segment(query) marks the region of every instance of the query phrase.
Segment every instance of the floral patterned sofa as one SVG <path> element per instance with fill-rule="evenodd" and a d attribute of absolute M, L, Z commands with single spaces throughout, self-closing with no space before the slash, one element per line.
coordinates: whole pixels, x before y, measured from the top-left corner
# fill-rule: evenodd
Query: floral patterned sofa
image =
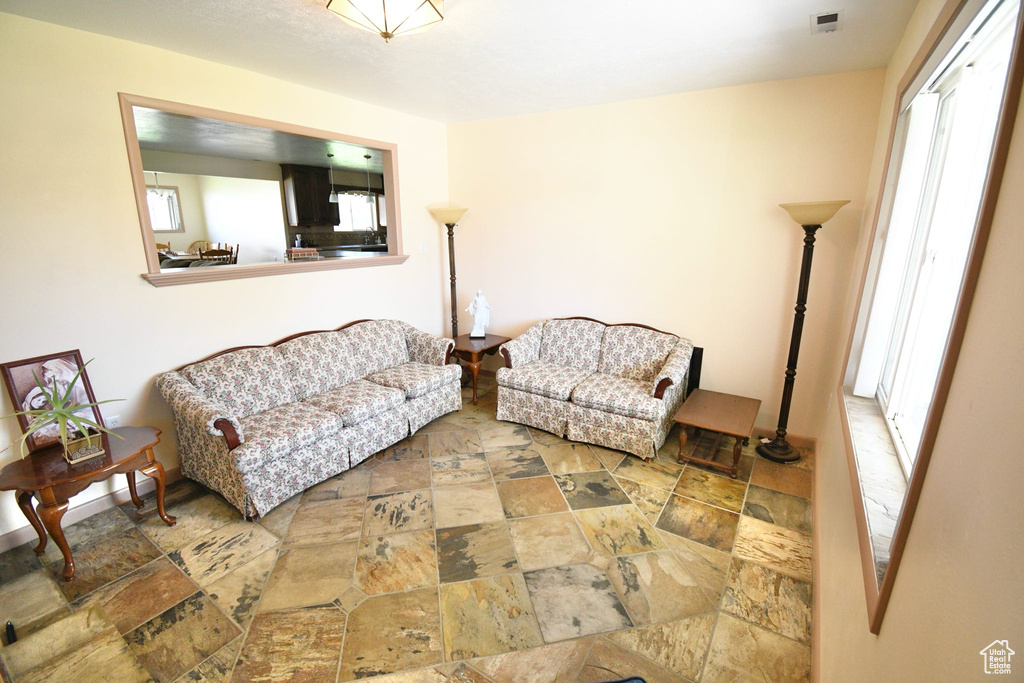
<path fill-rule="evenodd" d="M 689 392 L 698 386 L 702 351 L 689 340 L 637 324 L 608 324 L 585 317 L 546 320 L 533 325 L 522 335 L 499 348 L 507 366 L 496 371 L 498 387 L 497 419 L 529 425 L 567 438 L 625 451 L 645 459 L 653 458 L 672 425 L 672 417 Z"/>
<path fill-rule="evenodd" d="M 333 331 L 310 332 L 294 335 L 269 346 L 246 347 L 225 351 L 159 376 L 156 385 L 173 409 L 177 430 L 182 474 L 216 490 L 247 516 L 263 515 L 291 496 L 352 467 L 446 413 L 461 409 L 461 367 L 448 364 L 454 341 L 423 332 L 395 319 L 354 321 Z"/>

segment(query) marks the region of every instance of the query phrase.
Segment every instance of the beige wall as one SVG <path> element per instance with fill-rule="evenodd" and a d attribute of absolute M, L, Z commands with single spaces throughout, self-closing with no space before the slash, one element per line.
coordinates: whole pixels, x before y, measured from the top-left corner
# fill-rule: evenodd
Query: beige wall
<path fill-rule="evenodd" d="M 879 70 L 710 90 L 529 116 L 449 126 L 450 200 L 470 209 L 455 232 L 461 312 L 479 287 L 492 305 L 491 328 L 500 334 L 517 334 L 539 318 L 580 314 L 612 322 L 636 321 L 686 336 L 705 349 L 704 387 L 763 399 L 759 425 L 775 426 L 792 325 L 803 232 L 777 205 L 782 202 L 853 199 L 819 234 L 790 428 L 796 434 L 815 435 L 833 381 L 822 376 L 842 307 L 861 218 L 884 74 Z"/>
<path fill-rule="evenodd" d="M 398 317 L 431 332 L 441 332 L 443 323 L 441 230 L 424 207 L 447 199 L 446 129 L 443 125 L 241 70 L 149 47 L 0 13 L 0 80 L 3 84 L 3 104 L 0 108 L 0 277 L 3 293 L 0 359 L 7 361 L 75 347 L 94 360 L 88 371 L 99 397 L 127 399 L 106 409 L 107 414 L 119 413 L 126 424 L 154 424 L 165 431 L 157 455 L 166 466 L 177 465 L 172 415 L 152 383 L 158 373 L 229 346 L 269 342 L 300 330 L 332 327 L 360 317 Z M 118 106 L 118 90 L 397 143 L 405 250 L 412 257 L 402 266 L 333 271 L 154 289 L 139 276 L 146 268 Z M 11 492 L 0 494 L 0 533 L 25 525 Z M 15 420 L 0 421 L 0 447 L 17 437 Z M 89 170 L 54 181 L 55 166 Z M 107 491 L 96 485 L 75 499 L 78 504 Z M 0 454 L 0 465 L 18 456 L 9 450 Z M 0 415 L 12 410 L 4 391 Z M 74 297 L 75 308 L 63 303 Z M 68 318 L 81 309 L 79 320 Z"/>
<path fill-rule="evenodd" d="M 1024 470 L 1017 430 L 1024 410 L 1024 310 L 1019 303 L 1024 281 L 1019 259 L 1024 252 L 1024 232 L 1020 228 L 1020 216 L 1024 214 L 1024 124 L 1018 119 L 989 243 L 950 395 L 888 610 L 878 637 L 869 633 L 850 483 L 835 397 L 831 397 L 819 448 L 815 485 L 816 541 L 821 570 L 816 573 L 815 595 L 820 607 L 815 625 L 820 640 L 820 681 L 961 681 L 986 679 L 979 651 L 995 639 L 1005 639 L 1019 653 L 1024 642 L 1024 584 L 1019 577 L 1024 548 L 1024 498 L 1020 493 Z M 888 70 L 868 204 L 876 200 L 897 83 L 937 15 L 941 0 L 922 1 Z M 854 295 L 866 246 L 866 225 L 859 244 L 857 265 L 844 318 L 832 341 L 839 352 L 826 373 L 833 385 L 838 381 L 841 359 L 852 320 Z M 1014 681 L 1024 672 L 1024 658 L 1019 654 L 1013 659 Z"/>

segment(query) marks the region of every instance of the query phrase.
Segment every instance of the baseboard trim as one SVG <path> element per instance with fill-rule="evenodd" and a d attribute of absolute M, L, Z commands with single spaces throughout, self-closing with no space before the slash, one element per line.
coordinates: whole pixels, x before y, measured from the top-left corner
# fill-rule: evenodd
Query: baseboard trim
<path fill-rule="evenodd" d="M 62 527 L 66 527 L 100 512 L 122 504 L 130 500 L 130 493 L 126 484 L 123 488 L 73 507 L 69 507 L 62 520 Z M 0 553 L 6 551 L 30 541 L 36 542 L 38 537 L 34 529 L 26 521 L 25 526 L 19 528 L 0 535 Z M 137 490 L 140 496 L 155 490 L 155 480 L 145 476 L 138 476 Z M 182 478 L 178 467 L 166 471 L 165 476 L 166 483 L 170 484 Z"/>

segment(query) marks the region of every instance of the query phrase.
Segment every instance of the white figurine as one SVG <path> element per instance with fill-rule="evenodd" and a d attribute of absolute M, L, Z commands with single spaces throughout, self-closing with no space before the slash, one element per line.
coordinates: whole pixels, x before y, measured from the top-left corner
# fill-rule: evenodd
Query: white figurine
<path fill-rule="evenodd" d="M 485 329 L 489 323 L 490 309 L 491 308 L 483 294 L 482 290 L 478 290 L 476 295 L 466 310 L 469 313 L 474 316 L 474 324 L 469 336 L 472 338 L 482 338 L 486 336 Z"/>

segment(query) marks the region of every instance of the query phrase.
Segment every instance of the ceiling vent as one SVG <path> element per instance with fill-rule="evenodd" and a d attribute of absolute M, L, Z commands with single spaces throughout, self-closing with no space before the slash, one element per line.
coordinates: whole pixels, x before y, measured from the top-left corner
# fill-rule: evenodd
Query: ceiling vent
<path fill-rule="evenodd" d="M 844 10 L 839 11 L 827 12 L 810 16 L 810 29 L 812 34 L 829 33 L 842 29 Z"/>

